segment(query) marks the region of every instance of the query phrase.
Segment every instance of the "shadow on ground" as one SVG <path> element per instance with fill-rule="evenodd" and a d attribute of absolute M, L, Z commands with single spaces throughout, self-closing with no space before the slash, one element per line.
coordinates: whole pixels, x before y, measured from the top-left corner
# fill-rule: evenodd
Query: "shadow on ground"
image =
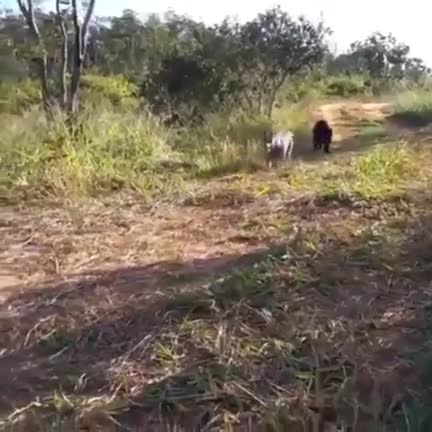
<path fill-rule="evenodd" d="M 426 111 L 427 112 L 409 111 L 391 114 L 387 119 L 388 122 L 398 127 L 403 129 L 414 130 L 428 126 L 432 121 L 432 112 Z"/>
<path fill-rule="evenodd" d="M 363 152 L 389 141 L 391 139 L 385 131 L 383 127 L 377 127 L 376 130 L 372 130 L 366 133 L 360 129 L 358 133 L 341 140 L 337 140 L 333 141 L 330 147 L 331 154 L 325 154 L 323 150 L 317 151 L 313 150 L 310 137 L 301 134 L 296 142 L 296 149 L 294 153 L 295 159 L 306 161 L 319 161 L 343 154 L 350 154 Z M 366 123 L 364 127 L 367 127 Z"/>
<path fill-rule="evenodd" d="M 370 430 L 377 396 L 381 407 L 379 414 L 382 425 L 403 414 L 400 408 L 410 403 L 410 389 L 417 387 L 416 376 L 409 360 L 421 350 L 431 331 L 430 306 L 432 220 L 430 216 L 408 223 L 398 220 L 363 230 L 361 234 L 328 231 L 326 227 L 309 229 L 289 244 L 258 250 L 245 256 L 228 256 L 188 262 L 160 262 L 144 268 L 126 268 L 102 273 L 80 274 L 71 280 L 37 287 L 0 305 L 0 357 L 1 409 L 5 414 L 37 397 L 49 396 L 60 389 L 70 395 L 118 394 L 135 403 L 123 422 L 135 421 L 154 430 L 167 430 L 177 423 L 188 430 L 209 430 L 210 426 L 228 424 L 247 425 L 265 420 L 268 412 L 275 413 L 275 402 L 305 395 L 303 403 L 289 405 L 290 415 L 296 422 L 317 414 L 323 422 L 335 422 L 337 417 L 350 422 L 356 416 L 360 430 Z M 318 206 L 351 206 L 351 203 L 322 201 Z"/>
<path fill-rule="evenodd" d="M 202 284 L 218 275 L 251 265 L 267 255 L 267 250 L 258 250 L 250 254 L 218 257 L 182 262 L 163 261 L 143 267 L 129 267 L 98 273 L 81 274 L 60 283 L 54 281 L 40 286 L 28 287 L 23 294 L 12 297 L 0 307 L 0 346 L 5 349 L 0 358 L 0 380 L 2 391 L 0 397 L 0 410 L 4 412 L 19 404 L 25 404 L 37 396 L 48 394 L 61 387 L 68 392 L 73 390 L 81 374 L 92 376 L 91 385 L 86 389 L 91 393 L 102 386 L 106 390 L 107 381 L 101 363 L 108 365 L 116 356 L 124 354 L 131 340 L 151 332 L 163 321 L 163 311 L 171 298 Z"/>

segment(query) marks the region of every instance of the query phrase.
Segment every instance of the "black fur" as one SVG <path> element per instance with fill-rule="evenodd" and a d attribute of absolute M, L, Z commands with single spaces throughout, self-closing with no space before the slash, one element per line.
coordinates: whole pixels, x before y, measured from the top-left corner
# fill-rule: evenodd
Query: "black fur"
<path fill-rule="evenodd" d="M 314 150 L 320 150 L 323 145 L 324 147 L 324 152 L 329 153 L 330 151 L 330 145 L 332 141 L 333 135 L 333 131 L 332 129 L 325 120 L 320 120 L 315 123 L 312 131 L 313 137 L 313 144 Z"/>

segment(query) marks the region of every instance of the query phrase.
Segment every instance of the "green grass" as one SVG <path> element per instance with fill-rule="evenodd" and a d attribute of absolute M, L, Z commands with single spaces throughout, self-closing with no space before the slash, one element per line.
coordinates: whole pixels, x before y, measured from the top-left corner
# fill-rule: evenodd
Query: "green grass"
<path fill-rule="evenodd" d="M 151 196 L 182 187 L 183 179 L 181 175 L 162 169 L 163 163 L 181 161 L 180 155 L 175 152 L 170 145 L 170 132 L 164 129 L 154 120 L 140 115 L 102 110 L 89 116 L 83 125 L 83 131 L 78 127 L 71 132 L 61 117 L 53 124 L 47 123 L 39 113 L 30 113 L 22 117 L 6 116 L 0 118 L 2 137 L 0 144 L 0 154 L 2 169 L 0 176 L 0 189 L 4 195 L 13 194 L 16 189 L 23 188 L 33 193 L 58 197 L 86 197 L 121 189 L 127 189 Z"/>
<path fill-rule="evenodd" d="M 395 108 L 395 113 L 396 119 L 399 119 L 408 125 L 419 126 L 424 126 L 432 122 L 432 92 L 429 90 L 414 90 L 412 91 L 406 91 L 397 96 Z"/>
<path fill-rule="evenodd" d="M 422 156 L 416 152 L 411 150 L 404 144 L 391 143 L 387 145 L 374 150 L 351 161 L 351 165 L 345 175 L 341 178 L 322 183 L 322 191 L 330 190 L 342 192 L 347 195 L 356 195 L 364 199 L 370 199 L 389 196 L 402 190 L 412 183 L 412 173 L 422 165 Z"/>
<path fill-rule="evenodd" d="M 154 118 L 142 112 L 102 105 L 97 110 L 88 108 L 80 118 L 81 126 L 70 132 L 59 113 L 54 123 L 47 123 L 39 111 L 29 112 L 19 116 L 5 114 L 0 117 L 1 136 L 0 147 L 0 159 L 2 166 L 0 177 L 0 193 L 5 196 L 14 195 L 17 190 L 29 191 L 33 194 L 72 198 L 89 197 L 118 190 L 137 191 L 145 197 L 165 196 L 185 189 L 186 183 L 194 177 L 206 177 L 242 171 L 255 171 L 263 167 L 264 151 L 262 139 L 264 131 L 272 126 L 265 118 L 248 116 L 244 113 L 211 115 L 205 127 L 176 131 L 166 129 Z M 299 107 L 277 113 L 276 127 L 289 127 L 296 130 L 305 126 L 305 115 Z"/>
<path fill-rule="evenodd" d="M 384 125 L 380 122 L 375 121 L 368 121 L 363 123 L 358 136 L 365 139 L 366 140 L 370 138 L 374 139 L 379 138 L 383 139 L 387 136 L 387 132 Z"/>
<path fill-rule="evenodd" d="M 335 158 L 322 164 L 318 170 L 315 164 L 298 163 L 287 170 L 285 180 L 277 184 L 277 190 L 288 195 L 293 191 L 304 193 L 311 193 L 318 196 L 350 196 L 365 200 L 380 198 L 387 198 L 408 189 L 417 182 L 425 181 L 431 174 L 430 170 L 425 163 L 426 150 L 414 149 L 404 142 L 397 142 L 389 141 L 368 152 L 355 156 L 344 156 L 339 159 Z M 418 172 L 417 176 L 413 180 L 412 172 Z M 246 176 L 242 184 L 247 184 Z"/>

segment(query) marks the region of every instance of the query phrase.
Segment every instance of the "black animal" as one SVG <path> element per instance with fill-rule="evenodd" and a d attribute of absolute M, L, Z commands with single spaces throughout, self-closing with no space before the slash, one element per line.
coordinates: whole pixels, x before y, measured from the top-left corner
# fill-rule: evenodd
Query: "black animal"
<path fill-rule="evenodd" d="M 328 125 L 327 121 L 323 120 L 318 120 L 315 124 L 312 131 L 313 137 L 313 144 L 314 150 L 319 150 L 324 146 L 324 152 L 329 153 L 330 151 L 330 145 L 332 141 L 333 133 L 333 129 Z"/>

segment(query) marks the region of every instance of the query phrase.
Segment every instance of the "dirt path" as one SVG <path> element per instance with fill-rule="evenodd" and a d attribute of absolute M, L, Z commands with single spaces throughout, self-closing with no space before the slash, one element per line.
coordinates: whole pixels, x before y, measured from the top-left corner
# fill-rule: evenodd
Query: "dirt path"
<path fill-rule="evenodd" d="M 317 120 L 325 119 L 333 129 L 333 140 L 331 149 L 337 153 L 348 153 L 366 150 L 370 145 L 374 138 L 373 133 L 366 137 L 362 133 L 366 128 L 375 126 L 377 132 L 381 123 L 381 135 L 387 134 L 393 136 L 399 136 L 401 132 L 399 129 L 394 127 L 385 120 L 392 112 L 390 103 L 371 103 L 351 101 L 344 102 L 335 102 L 321 105 L 312 111 L 310 121 L 310 130 Z M 306 161 L 319 161 L 322 157 L 322 153 L 317 153 L 312 151 L 312 140 L 310 133 L 298 132 L 295 137 L 294 157 Z"/>
<path fill-rule="evenodd" d="M 314 113 L 314 117 L 319 118 L 325 118 L 334 129 L 334 141 L 337 142 L 345 140 L 358 134 L 359 130 L 368 122 L 383 121 L 391 112 L 391 105 L 388 103 L 363 103 L 362 102 L 344 102 L 327 104 L 320 106 L 318 110 Z"/>

